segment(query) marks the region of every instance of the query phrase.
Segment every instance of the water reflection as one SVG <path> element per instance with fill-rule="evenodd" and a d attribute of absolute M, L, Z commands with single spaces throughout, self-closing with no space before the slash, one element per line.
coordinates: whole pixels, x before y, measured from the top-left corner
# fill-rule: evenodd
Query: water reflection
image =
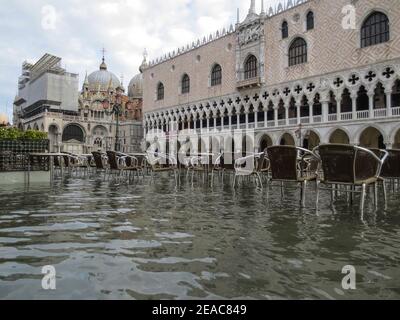
<path fill-rule="evenodd" d="M 85 180 L 63 178 L 51 189 L 47 186 L 32 186 L 28 191 L 21 188 L 0 191 L 0 298 L 17 299 L 195 299 L 243 298 L 270 299 L 294 298 L 309 299 L 400 298 L 399 250 L 400 246 L 400 214 L 397 209 L 400 203 L 395 193 L 389 196 L 388 208 L 368 206 L 361 222 L 358 206 L 349 206 L 344 199 L 339 199 L 330 207 L 330 193 L 321 193 L 320 213 L 316 215 L 311 190 L 306 209 L 300 209 L 298 189 L 288 187 L 282 203 L 279 189 L 271 189 L 267 200 L 266 190 L 242 186 L 234 192 L 228 182 L 224 187 L 217 184 L 212 188 L 189 183 L 175 188 L 174 183 L 166 179 L 154 184 L 124 185 L 117 186 L 99 179 Z M 355 266 L 358 273 L 357 291 L 348 292 L 341 289 L 342 267 L 349 264 Z M 54 265 L 57 270 L 57 290 L 50 292 L 41 289 L 41 268 L 45 265 Z"/>

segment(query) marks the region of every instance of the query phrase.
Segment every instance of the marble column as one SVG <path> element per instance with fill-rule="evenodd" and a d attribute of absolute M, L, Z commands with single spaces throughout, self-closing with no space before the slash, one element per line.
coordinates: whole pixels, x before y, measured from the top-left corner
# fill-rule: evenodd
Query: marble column
<path fill-rule="evenodd" d="M 336 105 L 337 121 L 340 121 L 341 119 L 341 98 L 337 98 L 336 101 Z"/>
<path fill-rule="evenodd" d="M 314 106 L 312 102 L 310 105 L 309 103 L 309 114 L 310 120 L 308 121 L 312 124 L 314 121 L 314 114 L 313 116 L 314 110 Z"/>
<path fill-rule="evenodd" d="M 374 93 L 370 93 L 369 91 L 368 95 L 369 101 L 369 118 L 374 118 Z"/>
<path fill-rule="evenodd" d="M 389 89 L 385 90 L 386 99 L 386 103 L 387 117 L 391 117 L 392 115 L 392 88 L 390 87 Z"/>
<path fill-rule="evenodd" d="M 264 110 L 264 127 L 267 128 L 268 126 L 268 112 L 267 110 L 268 109 Z"/>
<path fill-rule="evenodd" d="M 289 123 L 289 105 L 284 104 L 286 105 L 284 106 L 285 110 L 285 118 L 286 122 L 285 122 L 287 126 Z"/>
<path fill-rule="evenodd" d="M 329 101 L 323 101 L 321 102 L 322 108 L 322 122 L 324 123 L 328 122 L 329 108 Z"/>
<path fill-rule="evenodd" d="M 297 124 L 300 124 L 301 122 L 301 102 L 296 102 L 297 118 Z"/>
<path fill-rule="evenodd" d="M 278 108 L 279 108 L 278 106 L 274 106 L 274 119 L 275 127 L 279 126 L 278 125 Z"/>
<path fill-rule="evenodd" d="M 358 97 L 357 93 L 353 93 L 351 94 L 352 104 L 352 119 L 355 120 L 357 119 L 357 95 Z"/>

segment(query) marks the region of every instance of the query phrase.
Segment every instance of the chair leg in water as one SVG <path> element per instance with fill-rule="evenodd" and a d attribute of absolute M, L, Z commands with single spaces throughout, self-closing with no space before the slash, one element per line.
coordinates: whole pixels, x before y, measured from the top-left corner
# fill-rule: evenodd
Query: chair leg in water
<path fill-rule="evenodd" d="M 366 191 L 366 186 L 364 183 L 362 186 L 361 198 L 360 203 L 361 212 L 365 211 L 364 210 L 365 201 Z"/>
<path fill-rule="evenodd" d="M 260 184 L 260 187 L 263 188 L 263 185 L 262 178 L 258 172 L 257 173 L 257 177 Z"/>
<path fill-rule="evenodd" d="M 378 205 L 378 186 L 376 182 L 373 186 L 374 198 L 374 202 L 376 208 Z"/>
<path fill-rule="evenodd" d="M 305 181 L 302 183 L 301 194 L 301 207 L 305 208 L 306 197 L 306 193 L 307 181 Z"/>

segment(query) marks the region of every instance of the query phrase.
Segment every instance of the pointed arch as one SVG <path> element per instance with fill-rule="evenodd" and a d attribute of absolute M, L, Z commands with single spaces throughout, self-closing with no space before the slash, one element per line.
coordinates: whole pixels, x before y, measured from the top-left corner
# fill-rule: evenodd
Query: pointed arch
<path fill-rule="evenodd" d="M 343 128 L 339 127 L 340 128 L 336 128 L 332 129 L 329 135 L 329 143 L 342 144 L 350 144 L 350 136 L 348 132 Z"/>

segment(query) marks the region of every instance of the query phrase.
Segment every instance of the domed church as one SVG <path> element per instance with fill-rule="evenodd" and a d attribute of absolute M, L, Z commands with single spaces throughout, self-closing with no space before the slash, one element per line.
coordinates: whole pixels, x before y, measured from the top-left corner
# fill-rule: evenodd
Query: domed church
<path fill-rule="evenodd" d="M 80 91 L 78 75 L 67 73 L 65 69 L 61 69 L 61 58 L 47 54 L 34 64 L 24 63 L 22 73 L 19 82 L 19 92 L 14 103 L 14 124 L 24 130 L 35 129 L 48 132 L 52 152 L 69 152 L 77 154 L 85 154 L 95 151 L 104 151 L 117 149 L 126 153 L 140 151 L 141 142 L 143 138 L 142 119 L 142 97 L 143 87 L 141 74 L 135 76 L 130 83 L 127 95 L 123 83 L 123 76 L 120 80 L 107 66 L 103 48 L 103 56 L 98 70 L 86 75 Z M 37 102 L 30 92 L 30 85 L 34 83 L 43 82 L 43 88 L 40 92 L 41 99 Z M 58 83 L 67 94 L 58 95 L 59 90 L 47 90 L 49 81 Z M 117 107 L 119 108 L 118 125 L 117 124 Z M 145 57 L 143 65 L 147 64 Z"/>

